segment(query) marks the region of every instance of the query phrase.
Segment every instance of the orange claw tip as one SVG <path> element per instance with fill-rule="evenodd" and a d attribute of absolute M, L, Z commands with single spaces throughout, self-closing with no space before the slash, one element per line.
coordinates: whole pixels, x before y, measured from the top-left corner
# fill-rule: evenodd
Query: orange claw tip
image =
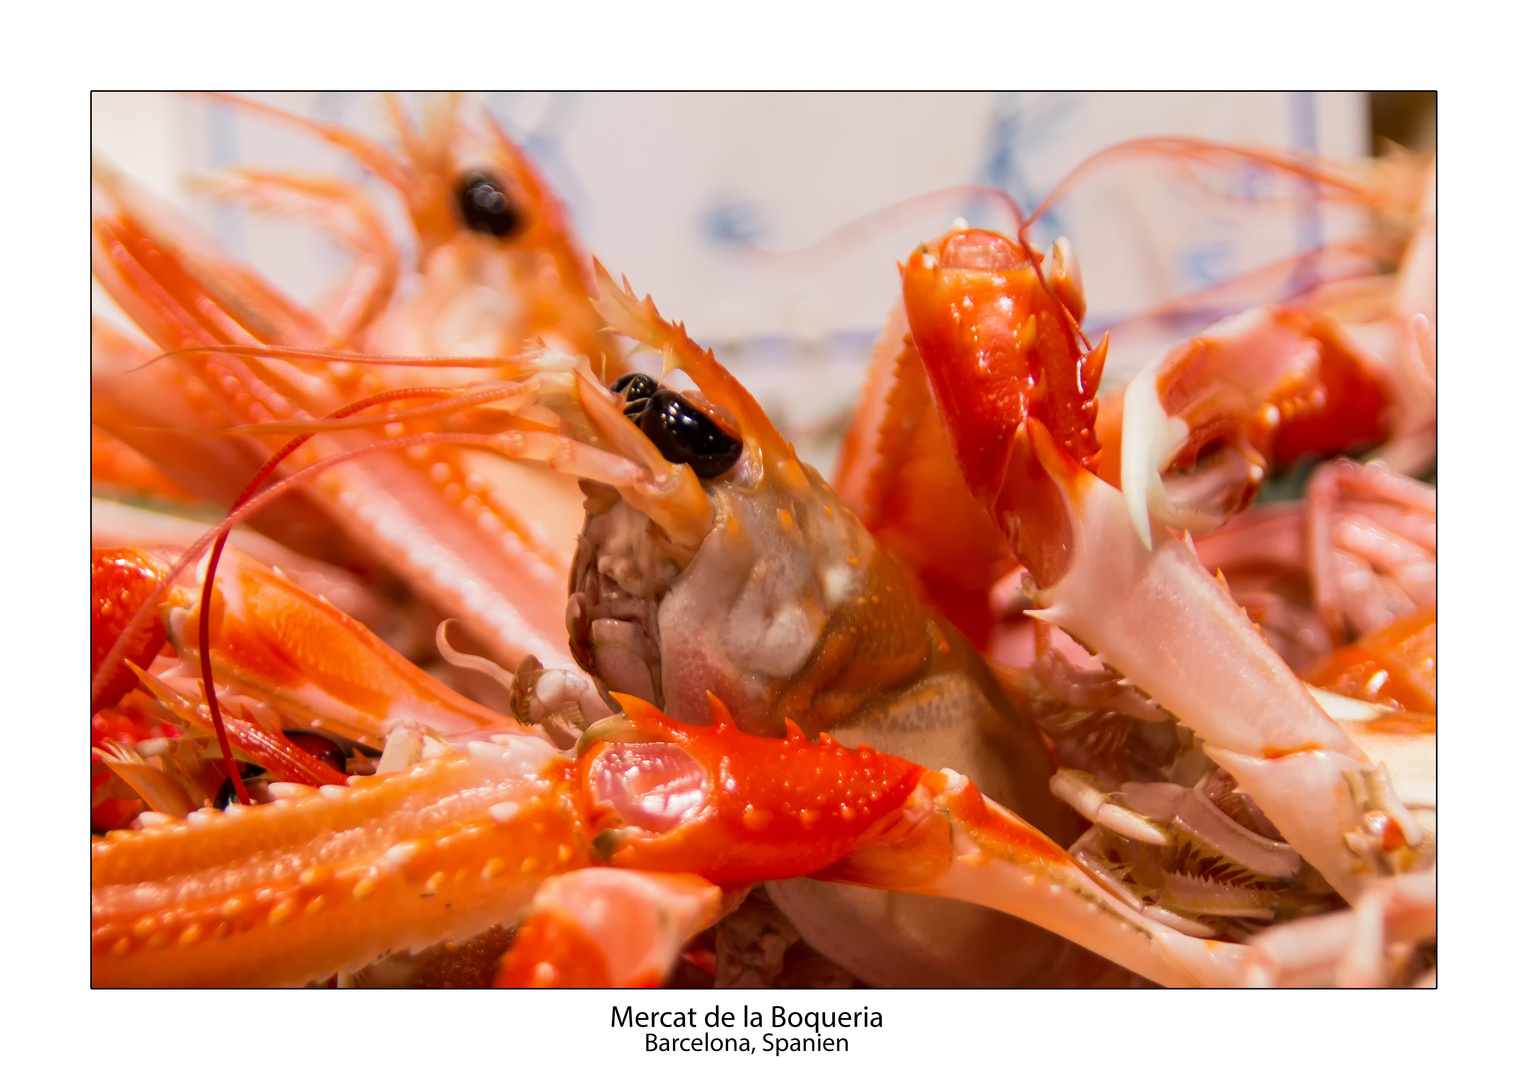
<path fill-rule="evenodd" d="M 1062 849 L 1042 833 L 1005 809 L 987 799 L 968 778 L 947 773 L 929 773 L 923 779 L 923 784 L 987 857 L 1013 862 L 1039 861 L 1069 864 L 1070 860 Z"/>
<path fill-rule="evenodd" d="M 1022 242 L 979 229 L 951 233 L 931 250 L 910 256 L 904 275 L 904 299 L 913 340 L 921 356 L 965 479 L 979 499 L 990 501 L 1002 490 L 1014 444 L 1028 418 L 1040 419 L 1070 455 L 1086 467 L 1099 450 L 1094 428 L 1097 406 L 1094 398 L 1106 349 L 1083 352 L 1072 311 L 1047 286 L 1034 253 Z"/>

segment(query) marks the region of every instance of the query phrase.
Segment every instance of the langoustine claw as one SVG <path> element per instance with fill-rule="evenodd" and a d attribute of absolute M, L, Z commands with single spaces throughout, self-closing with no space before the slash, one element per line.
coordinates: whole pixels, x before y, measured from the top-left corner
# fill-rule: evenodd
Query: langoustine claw
<path fill-rule="evenodd" d="M 911 329 L 968 481 L 1038 582 L 1036 617 L 1059 624 L 1107 664 L 1136 683 L 1204 740 L 1206 755 L 1231 771 L 1282 834 L 1343 896 L 1355 901 L 1366 881 L 1387 869 L 1357 857 L 1346 837 L 1362 834 L 1365 814 L 1397 812 L 1409 844 L 1421 843 L 1421 833 L 1389 789 L 1389 780 L 1324 712 L 1188 547 L 1160 524 L 1152 523 L 1150 548 L 1141 543 L 1122 494 L 1086 469 L 1092 447 L 1088 401 L 1097 379 L 1069 334 L 1051 341 L 1030 328 L 1059 323 L 1052 312 L 1065 309 L 1044 287 L 1028 247 L 993 234 L 955 233 L 934 250 L 915 252 L 905 270 L 904 291 Z"/>
<path fill-rule="evenodd" d="M 271 805 L 203 811 L 97 841 L 93 857 L 93 980 L 96 985 L 197 985 L 232 982 L 300 983 L 377 959 L 391 949 L 469 935 L 516 917 L 546 881 L 602 864 L 621 870 L 671 873 L 680 865 L 715 885 L 802 874 L 965 899 L 1002 908 L 1071 934 L 1157 982 L 1222 981 L 1239 948 L 1194 942 L 1141 916 L 1097 886 L 1054 842 L 982 797 L 969 780 L 862 747 L 850 751 L 825 736 L 813 745 L 793 726 L 785 740 L 742 733 L 714 698 L 715 722 L 706 728 L 677 724 L 643 702 L 624 698 L 628 713 L 589 730 L 582 755 L 570 759 L 532 737 L 501 736 L 456 750 L 434 742 L 423 761 L 406 771 L 315 789 L 286 784 Z M 504 980 L 554 984 L 593 975 L 627 981 L 663 968 L 684 937 L 670 932 L 661 962 L 631 960 L 631 943 L 583 944 L 566 927 L 543 930 L 533 914 L 530 934 L 506 960 Z M 689 925 L 701 925 L 719 912 L 719 893 L 673 880 L 696 897 Z"/>

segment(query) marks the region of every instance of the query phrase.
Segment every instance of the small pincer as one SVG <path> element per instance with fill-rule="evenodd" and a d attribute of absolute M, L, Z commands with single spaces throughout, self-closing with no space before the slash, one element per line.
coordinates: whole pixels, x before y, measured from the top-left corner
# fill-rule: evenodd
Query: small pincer
<path fill-rule="evenodd" d="M 535 656 L 527 655 L 517 668 L 510 692 L 512 714 L 521 725 L 541 727 L 559 749 L 571 749 L 590 724 L 610 714 L 611 710 L 592 683 L 577 673 L 543 667 Z"/>

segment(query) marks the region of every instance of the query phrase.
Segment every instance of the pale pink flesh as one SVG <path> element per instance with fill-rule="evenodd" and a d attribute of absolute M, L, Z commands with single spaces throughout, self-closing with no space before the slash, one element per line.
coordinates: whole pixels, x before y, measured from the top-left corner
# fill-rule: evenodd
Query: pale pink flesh
<path fill-rule="evenodd" d="M 702 811 L 709 794 L 709 780 L 703 768 L 682 748 L 664 743 L 609 744 L 589 767 L 596 800 L 609 804 L 624 822 L 653 833 L 666 832 Z"/>
<path fill-rule="evenodd" d="M 1361 632 L 1374 628 L 1419 605 L 1436 602 L 1436 490 L 1431 486 L 1394 473 L 1382 465 L 1341 460 L 1320 466 L 1309 483 L 1306 543 L 1311 556 L 1311 576 L 1315 605 L 1336 636 L 1341 637 L 1344 616 Z"/>
<path fill-rule="evenodd" d="M 1033 614 L 1064 628 L 1103 661 L 1132 680 L 1203 739 L 1208 756 L 1227 767 L 1288 840 L 1345 898 L 1356 899 L 1363 885 L 1342 835 L 1358 826 L 1359 810 L 1346 780 L 1373 769 L 1367 757 L 1318 705 L 1224 588 L 1202 566 L 1191 550 L 1159 524 L 1153 523 L 1153 549 L 1142 546 L 1121 493 L 1064 458 L 1046 438 L 1039 445 L 1042 463 L 1069 496 L 1076 547 L 1066 575 L 1041 596 L 1047 607 Z"/>
<path fill-rule="evenodd" d="M 1351 987 L 1384 985 L 1389 976 L 1385 969 L 1388 944 L 1426 940 L 1437 935 L 1436 870 L 1398 876 L 1376 884 L 1365 893 L 1355 909 L 1275 927 L 1256 935 L 1248 944 L 1241 980 L 1247 985 L 1284 986 L 1333 984 Z"/>

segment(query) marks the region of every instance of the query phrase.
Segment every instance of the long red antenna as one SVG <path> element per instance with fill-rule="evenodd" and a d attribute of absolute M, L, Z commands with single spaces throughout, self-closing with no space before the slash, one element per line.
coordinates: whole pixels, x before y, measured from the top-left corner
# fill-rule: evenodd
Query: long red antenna
<path fill-rule="evenodd" d="M 199 620 L 200 663 L 204 693 L 225 765 L 240 803 L 248 805 L 250 801 L 231 751 L 214 684 L 211 657 L 211 602 L 217 566 L 230 533 L 227 528 L 219 533 L 213 544 L 203 581 Z M 255 494 L 281 463 L 314 435 L 313 431 L 294 437 L 266 461 L 231 506 L 230 515 L 242 508 Z M 351 403 L 329 414 L 323 419 L 338 420 L 379 404 L 406 398 L 440 396 L 442 388 L 405 388 L 380 393 Z"/>

